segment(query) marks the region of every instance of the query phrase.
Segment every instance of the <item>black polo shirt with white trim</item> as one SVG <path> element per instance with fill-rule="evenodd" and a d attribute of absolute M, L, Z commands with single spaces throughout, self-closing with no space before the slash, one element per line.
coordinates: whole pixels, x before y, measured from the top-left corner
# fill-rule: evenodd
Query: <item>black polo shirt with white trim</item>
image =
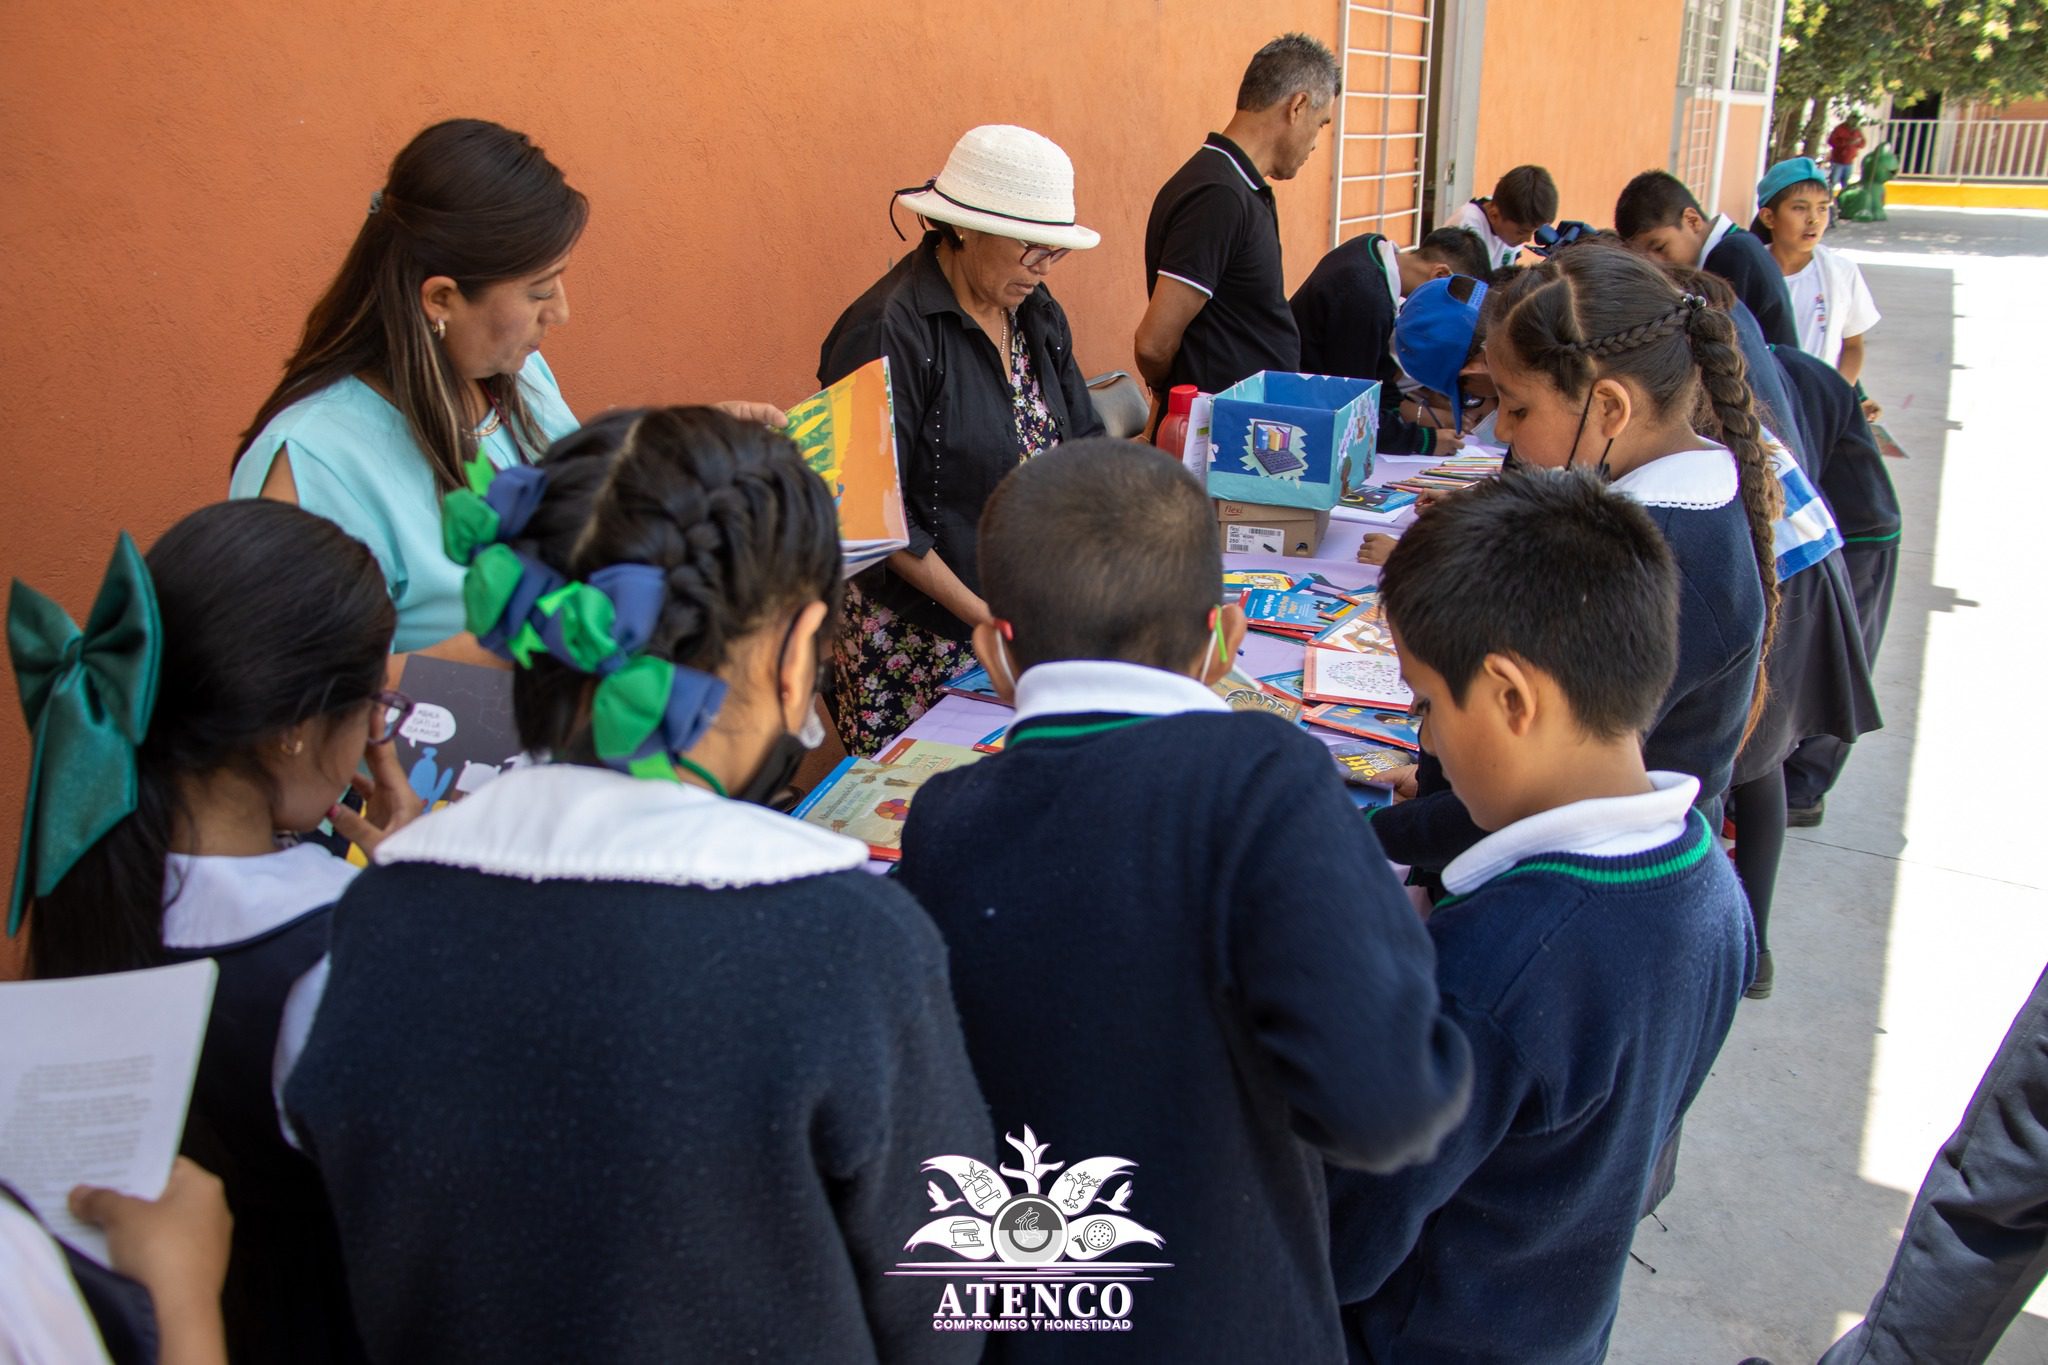
<path fill-rule="evenodd" d="M 1157 193 L 1148 222 L 1145 250 L 1148 297 L 1162 274 L 1198 290 L 1209 300 L 1188 326 L 1168 372 L 1170 385 L 1191 384 L 1213 394 L 1260 370 L 1298 371 L 1301 345 L 1285 289 L 1274 191 L 1243 151 L 1231 140 L 1214 133 Z"/>

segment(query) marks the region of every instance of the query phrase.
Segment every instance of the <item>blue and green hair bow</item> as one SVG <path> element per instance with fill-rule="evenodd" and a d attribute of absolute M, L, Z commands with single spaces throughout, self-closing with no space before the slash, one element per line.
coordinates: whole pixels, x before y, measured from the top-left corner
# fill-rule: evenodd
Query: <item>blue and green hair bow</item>
<path fill-rule="evenodd" d="M 147 732 L 161 675 L 162 623 L 154 588 L 142 555 L 125 531 L 120 537 L 83 631 L 57 603 L 18 580 L 12 583 L 7 620 L 8 647 L 33 748 L 17 865 L 7 916 L 7 934 L 17 934 L 29 898 L 48 896 L 92 846 L 137 807 L 138 795 L 137 751 Z"/>
<path fill-rule="evenodd" d="M 468 566 L 463 588 L 466 625 L 486 649 L 524 669 L 541 654 L 600 679 L 592 703 L 592 739 L 597 756 L 608 766 L 638 776 L 675 779 L 672 757 L 694 746 L 717 717 L 727 686 L 714 676 L 642 652 L 658 624 L 667 597 L 666 574 L 656 566 L 630 563 L 608 566 L 576 582 L 509 544 L 523 533 L 547 490 L 545 469 L 523 465 L 495 471 L 481 455 L 466 468 L 467 487 L 448 494 L 443 501 L 443 546 L 452 561 Z"/>

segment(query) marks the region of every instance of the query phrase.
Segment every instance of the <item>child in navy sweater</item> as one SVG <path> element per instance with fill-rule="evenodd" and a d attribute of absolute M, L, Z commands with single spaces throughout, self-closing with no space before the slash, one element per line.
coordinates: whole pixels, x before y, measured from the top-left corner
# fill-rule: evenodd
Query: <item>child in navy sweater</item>
<path fill-rule="evenodd" d="M 946 936 L 967 1045 L 1000 1129 L 1015 1135 L 1026 1125 L 1067 1160 L 1112 1152 L 1136 1168 L 1096 1192 L 1162 1239 L 1135 1259 L 1171 1263 L 1137 1290 L 1130 1343 L 1144 1360 L 1331 1361 L 1343 1356 L 1327 1236 L 1324 1164 L 1384 1171 L 1427 1157 L 1466 1106 L 1469 1062 L 1463 1038 L 1438 1014 L 1429 939 L 1347 797 L 1324 747 L 1276 717 L 1229 712 L 1205 684 L 1226 672 L 1245 627 L 1239 611 L 1214 607 L 1221 566 L 1213 515 L 1201 486 L 1170 459 L 1129 442 L 1071 441 L 1009 473 L 983 512 L 979 567 L 994 621 L 976 630 L 976 651 L 1018 711 L 1004 752 L 930 780 L 908 817 L 900 873 Z M 1091 1351 L 1058 1334 L 995 1337 L 991 1357 L 1052 1361 Z"/>
<path fill-rule="evenodd" d="M 1686 186 L 1666 171 L 1644 171 L 1630 181 L 1617 200 L 1615 215 L 1616 232 L 1632 247 L 1676 265 L 1703 268 L 1726 279 L 1763 329 L 1767 340 L 1774 345 L 1799 345 L 1799 333 L 1785 279 L 1767 244 L 1718 213 L 1709 218 Z"/>
<path fill-rule="evenodd" d="M 1399 408 L 1401 368 L 1396 362 L 1393 343 L 1396 319 L 1406 300 L 1429 281 L 1455 274 L 1484 279 L 1491 269 L 1485 248 L 1473 232 L 1452 226 L 1432 231 L 1414 248 L 1399 250 L 1382 235 L 1369 232 L 1345 242 L 1326 254 L 1289 301 L 1301 338 L 1301 368 L 1306 372 L 1381 381 L 1377 451 L 1388 454 L 1430 454 L 1458 447 L 1457 432 L 1449 427 L 1408 421 Z"/>
<path fill-rule="evenodd" d="M 1651 718 L 1643 743 L 1650 766 L 1696 777 L 1701 811 L 1716 829 L 1737 753 L 1757 716 L 1763 657 L 1776 621 L 1775 524 L 1782 510 L 1782 492 L 1762 441 L 1732 322 L 1700 296 L 1679 291 L 1656 265 L 1617 245 L 1576 244 L 1494 292 L 1485 349 L 1488 372 L 1501 399 L 1495 427 L 1515 462 L 1550 468 L 1588 466 L 1646 508 L 1671 546 L 1680 573 L 1679 658 L 1672 684 Z M 1391 858 L 1428 871 L 1438 870 L 1476 839 L 1480 831 L 1452 792 L 1378 809 L 1371 822 Z M 1704 434 L 1693 426 L 1703 395 L 1711 417 Z"/>
<path fill-rule="evenodd" d="M 1428 747 L 1487 836 L 1451 864 L 1429 924 L 1445 1006 L 1474 1048 L 1473 1106 L 1433 1160 L 1390 1176 L 1332 1172 L 1333 1254 L 1354 1360 L 1579 1365 L 1604 1358 L 1630 1241 L 1657 1157 L 1708 1073 L 1755 962 L 1743 895 L 1695 801 L 1696 778 L 1646 767 L 1640 742 L 1676 669 L 1679 576 L 1665 539 L 1646 512 L 1587 473 L 1514 472 L 1447 500 L 1403 536 L 1379 584 Z"/>
<path fill-rule="evenodd" d="M 17 583 L 8 635 L 38 756 L 15 906 L 27 913 L 30 973 L 39 978 L 91 975 L 211 957 L 220 967 L 182 1149 L 223 1181 L 235 1220 L 222 1310 L 235 1361 L 345 1362 L 359 1360 L 339 1242 L 318 1170 L 284 1138 L 273 1096 L 273 1070 L 290 1004 L 315 978 L 328 946 L 332 908 L 357 869 L 301 836 L 317 828 L 352 781 L 371 794 L 377 825 L 335 806 L 334 823 L 366 846 L 419 809 L 388 742 L 406 706 L 383 687 L 396 617 L 371 552 L 330 521 L 278 500 L 217 503 L 183 517 L 142 558 L 124 535 L 79 648 L 77 628 L 48 599 Z M 95 837 L 81 846 L 65 808 L 96 811 Z M 376 782 L 356 775 L 367 754 Z"/>
<path fill-rule="evenodd" d="M 900 887 L 865 873 L 866 846 L 766 809 L 800 758 L 840 587 L 841 554 L 831 494 L 785 438 L 704 408 L 613 413 L 556 442 L 542 464 L 499 471 L 486 496 L 448 495 L 448 549 L 470 567 L 464 594 L 473 634 L 519 661 L 512 697 L 522 743 L 551 760 L 516 770 L 389 838 L 335 910 L 331 974 L 303 1055 L 283 1086 L 287 1112 L 333 1193 L 358 1324 L 374 1360 L 961 1362 L 980 1351 L 972 1334 L 934 1332 L 927 1283 L 890 1274 L 921 1211 L 928 1157 L 988 1153 L 994 1138 L 960 1039 L 940 936 Z"/>

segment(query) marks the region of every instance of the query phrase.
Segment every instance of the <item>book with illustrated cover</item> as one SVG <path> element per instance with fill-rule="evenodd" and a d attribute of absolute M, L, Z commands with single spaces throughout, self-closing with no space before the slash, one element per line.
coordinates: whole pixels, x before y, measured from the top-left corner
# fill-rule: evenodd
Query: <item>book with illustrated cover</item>
<path fill-rule="evenodd" d="M 1330 754 L 1345 782 L 1352 785 L 1389 787 L 1394 779 L 1388 775 L 1416 764 L 1417 754 L 1401 749 L 1365 742 L 1337 744 L 1330 748 Z"/>
<path fill-rule="evenodd" d="M 1331 599 L 1320 599 L 1312 594 L 1259 589 L 1247 592 L 1241 602 L 1248 624 L 1252 629 L 1304 638 L 1313 635 L 1327 624 L 1321 613 L 1322 605 Z"/>
<path fill-rule="evenodd" d="M 1231 600 L 1238 600 L 1243 592 L 1250 590 L 1292 591 L 1306 583 L 1309 579 L 1288 573 L 1265 570 L 1232 570 L 1222 574 L 1222 585 Z"/>
<path fill-rule="evenodd" d="M 1257 681 L 1260 686 L 1299 702 L 1303 700 L 1304 673 L 1300 670 L 1261 676 Z"/>
<path fill-rule="evenodd" d="M 968 747 L 904 737 L 873 759 L 847 757 L 791 812 L 791 816 L 867 843 L 872 858 L 891 862 L 900 859 L 903 827 L 914 795 L 932 775 L 979 760 L 983 755 Z"/>
<path fill-rule="evenodd" d="M 1339 500 L 1340 506 L 1362 511 L 1391 516 L 1416 503 L 1417 495 L 1413 492 L 1390 486 L 1371 485 L 1344 493 Z"/>
<path fill-rule="evenodd" d="M 994 689 L 992 681 L 986 669 L 976 662 L 953 677 L 941 690 L 945 693 L 1004 706 L 1010 706 Z"/>
<path fill-rule="evenodd" d="M 1308 702 L 1405 709 L 1413 703 L 1413 694 L 1401 676 L 1399 659 L 1391 654 L 1359 653 L 1344 649 L 1312 647 L 1305 651 L 1302 696 Z"/>
<path fill-rule="evenodd" d="M 1225 701 L 1232 710 L 1271 714 L 1290 722 L 1298 722 L 1302 713 L 1302 704 L 1298 700 L 1268 689 L 1260 682 L 1233 668 L 1225 677 L 1210 685 L 1210 689 Z"/>
<path fill-rule="evenodd" d="M 474 793 L 502 773 L 528 762 L 518 738 L 512 710 L 512 673 L 508 670 L 441 659 L 417 653 L 407 657 L 396 687 L 415 705 L 394 739 L 395 754 L 427 811 Z"/>
<path fill-rule="evenodd" d="M 1405 711 L 1391 708 L 1371 708 L 1324 703 L 1304 711 L 1303 718 L 1308 724 L 1332 730 L 1374 743 L 1419 752 L 1419 723 Z"/>
<path fill-rule="evenodd" d="M 1372 600 L 1362 605 L 1351 615 L 1326 627 L 1313 638 L 1312 643 L 1321 648 L 1347 651 L 1358 654 L 1395 657 L 1396 650 L 1391 631 L 1384 618 L 1384 611 L 1375 594 Z"/>
<path fill-rule="evenodd" d="M 837 506 L 845 574 L 850 577 L 907 545 L 908 533 L 900 482 L 888 357 L 882 356 L 866 364 L 788 410 L 789 424 L 785 430 L 811 469 L 824 480 Z"/>

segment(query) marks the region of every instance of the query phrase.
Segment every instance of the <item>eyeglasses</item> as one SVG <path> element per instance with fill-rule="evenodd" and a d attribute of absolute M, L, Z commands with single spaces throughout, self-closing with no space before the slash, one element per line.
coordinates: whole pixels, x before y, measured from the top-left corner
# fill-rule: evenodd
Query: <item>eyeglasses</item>
<path fill-rule="evenodd" d="M 395 691 L 379 691 L 369 699 L 373 705 L 371 733 L 369 743 L 373 745 L 388 743 L 395 737 L 415 709 L 415 703 L 403 694 Z"/>
<path fill-rule="evenodd" d="M 1035 269 L 1041 266 L 1049 266 L 1063 259 L 1071 249 L 1067 248 L 1054 248 L 1042 245 L 1028 244 L 1020 257 L 1020 265 L 1028 269 Z"/>

